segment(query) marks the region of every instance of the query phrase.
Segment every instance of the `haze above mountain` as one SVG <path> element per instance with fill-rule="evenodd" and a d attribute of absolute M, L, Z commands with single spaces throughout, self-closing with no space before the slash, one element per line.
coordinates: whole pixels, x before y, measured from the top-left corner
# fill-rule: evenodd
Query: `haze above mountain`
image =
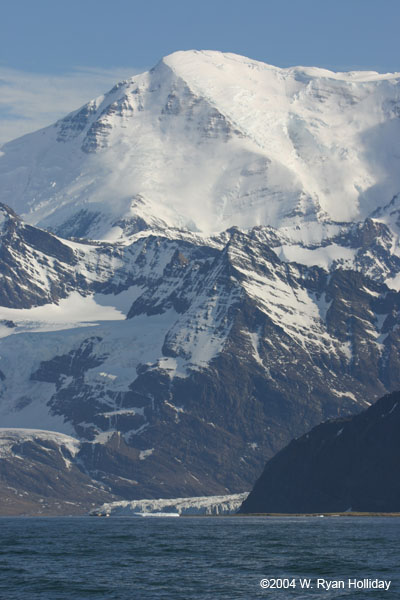
<path fill-rule="evenodd" d="M 400 75 L 369 72 L 334 73 L 323 69 L 301 67 L 281 69 L 236 55 L 210 51 L 176 52 L 163 59 L 151 70 L 119 84 L 106 94 L 90 102 L 54 125 L 5 144 L 0 159 L 0 200 L 11 206 L 28 222 L 52 230 L 60 235 L 115 240 L 144 227 L 179 227 L 209 235 L 234 226 L 247 229 L 257 225 L 267 225 L 294 230 L 301 223 L 303 242 L 312 234 L 306 224 L 361 221 L 381 207 L 388 205 L 400 190 Z M 320 228 L 311 235 L 325 237 L 325 229 Z"/>

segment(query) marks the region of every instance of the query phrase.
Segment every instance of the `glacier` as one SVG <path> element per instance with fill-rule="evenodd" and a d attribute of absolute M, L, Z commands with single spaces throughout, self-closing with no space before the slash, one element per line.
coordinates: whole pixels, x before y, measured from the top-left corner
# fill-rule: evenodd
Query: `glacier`
<path fill-rule="evenodd" d="M 245 493 L 220 496 L 211 496 L 188 498 L 162 499 L 144 499 L 139 501 L 106 503 L 93 509 L 90 514 L 93 516 L 130 516 L 160 514 L 167 516 L 167 514 L 189 516 L 217 516 L 235 514 L 243 502 L 247 497 L 249 493 Z"/>

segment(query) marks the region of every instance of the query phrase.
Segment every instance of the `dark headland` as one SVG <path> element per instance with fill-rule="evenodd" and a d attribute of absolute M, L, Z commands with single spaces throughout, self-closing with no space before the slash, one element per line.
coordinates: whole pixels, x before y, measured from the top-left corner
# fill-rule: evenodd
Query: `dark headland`
<path fill-rule="evenodd" d="M 270 513 L 281 514 L 344 513 L 353 515 L 357 513 L 400 513 L 400 393 L 396 392 L 385 396 L 356 416 L 328 421 L 316 427 L 303 436 L 293 441 L 269 461 L 249 496 L 241 506 L 240 514 Z"/>

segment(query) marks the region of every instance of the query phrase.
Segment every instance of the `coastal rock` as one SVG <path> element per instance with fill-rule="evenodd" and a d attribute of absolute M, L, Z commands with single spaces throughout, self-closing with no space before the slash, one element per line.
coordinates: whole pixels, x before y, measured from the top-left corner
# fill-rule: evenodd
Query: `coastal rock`
<path fill-rule="evenodd" d="M 400 453 L 400 439 L 398 434 L 400 423 L 400 392 L 395 392 L 382 398 L 369 408 L 350 418 L 328 421 L 316 427 L 303 436 L 293 441 L 266 464 L 264 471 L 240 509 L 239 513 L 304 513 L 327 512 L 400 512 L 400 482 L 399 475 Z"/>

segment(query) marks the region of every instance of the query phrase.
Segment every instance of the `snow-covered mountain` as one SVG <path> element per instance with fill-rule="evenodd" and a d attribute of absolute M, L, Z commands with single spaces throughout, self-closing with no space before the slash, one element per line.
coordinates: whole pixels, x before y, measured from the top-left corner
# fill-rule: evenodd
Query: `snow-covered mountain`
<path fill-rule="evenodd" d="M 400 189 L 399 149 L 400 127 L 399 74 L 380 75 L 373 72 L 336 73 L 315 68 L 280 69 L 233 54 L 191 51 L 175 53 L 165 58 L 152 70 L 115 86 L 109 93 L 89 103 L 52 126 L 4 145 L 0 164 L 0 200 L 10 206 L 27 221 L 65 235 L 117 240 L 124 233 L 148 226 L 184 227 L 209 234 L 223 231 L 232 226 L 243 228 L 264 225 L 295 227 L 305 221 L 318 222 L 363 220 L 379 207 L 389 204 Z"/>
<path fill-rule="evenodd" d="M 80 439 L 78 467 L 108 493 L 124 499 L 171 498 L 243 492 L 251 487 L 267 459 L 294 438 L 325 419 L 355 412 L 386 392 L 399 388 L 400 252 L 398 241 L 400 215 L 399 76 L 370 73 L 336 73 L 310 68 L 278 69 L 234 55 L 214 52 L 182 52 L 163 59 L 153 70 L 116 86 L 112 91 L 48 128 L 5 145 L 0 164 L 0 260 L 0 426 L 53 430 Z"/>

